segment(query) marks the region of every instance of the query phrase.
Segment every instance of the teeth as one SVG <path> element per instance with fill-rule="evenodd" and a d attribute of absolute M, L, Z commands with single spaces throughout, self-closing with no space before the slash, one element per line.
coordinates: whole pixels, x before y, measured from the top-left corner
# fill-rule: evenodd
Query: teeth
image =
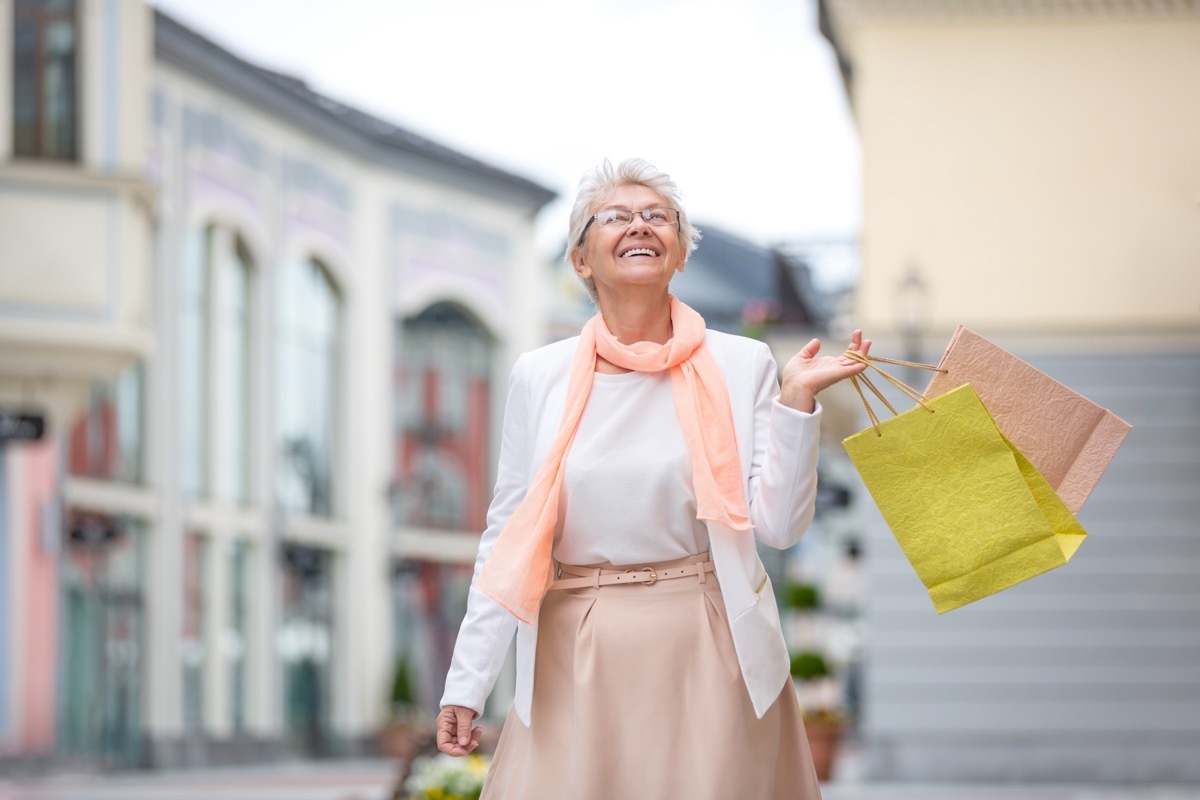
<path fill-rule="evenodd" d="M 652 250 L 647 248 L 638 248 L 627 251 L 621 255 L 623 257 L 627 257 L 637 255 L 643 255 L 654 256 L 658 255 Z"/>

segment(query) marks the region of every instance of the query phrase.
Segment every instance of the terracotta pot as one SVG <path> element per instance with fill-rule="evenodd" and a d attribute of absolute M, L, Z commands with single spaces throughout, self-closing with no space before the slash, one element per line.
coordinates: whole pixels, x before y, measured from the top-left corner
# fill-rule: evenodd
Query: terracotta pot
<path fill-rule="evenodd" d="M 389 758 L 410 762 L 423 748 L 425 735 L 412 725 L 396 722 L 391 722 L 384 727 L 380 737 L 380 748 L 381 754 Z"/>
<path fill-rule="evenodd" d="M 818 779 L 823 782 L 830 780 L 836 758 L 841 736 L 841 725 L 839 721 L 820 718 L 805 718 L 804 723 L 813 760 Z"/>

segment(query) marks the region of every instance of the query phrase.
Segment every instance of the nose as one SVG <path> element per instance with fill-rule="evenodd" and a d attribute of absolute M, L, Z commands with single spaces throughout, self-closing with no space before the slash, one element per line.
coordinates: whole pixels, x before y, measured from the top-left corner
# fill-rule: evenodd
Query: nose
<path fill-rule="evenodd" d="M 637 231 L 642 231 L 649 232 L 649 224 L 642 215 L 641 213 L 634 213 L 632 219 L 627 227 L 627 234 Z"/>

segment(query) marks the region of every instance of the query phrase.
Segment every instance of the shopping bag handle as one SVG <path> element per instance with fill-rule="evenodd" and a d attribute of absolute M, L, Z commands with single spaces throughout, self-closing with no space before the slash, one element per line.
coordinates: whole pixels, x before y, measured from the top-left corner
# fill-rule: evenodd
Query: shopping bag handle
<path fill-rule="evenodd" d="M 879 363 L 908 367 L 943 373 L 949 371 L 932 365 L 868 355 L 849 349 L 842 355 L 865 365 L 877 372 L 908 397 L 930 412 L 935 412 L 928 404 L 928 398 L 918 391 L 878 366 Z M 850 379 L 865 407 L 877 436 L 882 436 L 879 419 L 862 390 L 860 383 L 865 385 L 894 415 L 900 414 L 864 372 Z"/>

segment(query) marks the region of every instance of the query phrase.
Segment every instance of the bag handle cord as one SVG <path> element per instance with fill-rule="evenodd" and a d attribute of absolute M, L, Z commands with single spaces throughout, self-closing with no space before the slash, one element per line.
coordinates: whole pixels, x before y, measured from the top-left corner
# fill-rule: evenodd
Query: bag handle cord
<path fill-rule="evenodd" d="M 947 374 L 948 370 L 932 365 L 868 355 L 852 350 L 847 350 L 842 355 L 865 365 L 877 372 L 886 380 L 908 397 L 933 414 L 934 410 L 928 404 L 929 398 L 878 366 L 879 363 L 914 368 Z M 862 400 L 877 436 L 882 436 L 879 419 L 859 384 L 864 384 L 891 412 L 894 416 L 899 416 L 898 412 L 865 373 L 850 377 L 851 382 Z"/>

